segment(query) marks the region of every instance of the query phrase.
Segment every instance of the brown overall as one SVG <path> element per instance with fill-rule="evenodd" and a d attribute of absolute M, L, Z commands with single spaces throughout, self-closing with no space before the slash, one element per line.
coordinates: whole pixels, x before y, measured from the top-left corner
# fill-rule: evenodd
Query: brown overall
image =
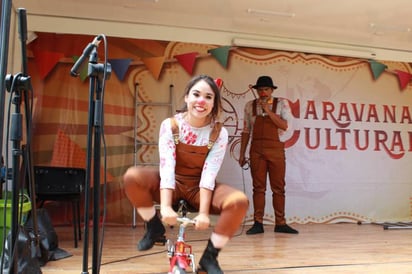
<path fill-rule="evenodd" d="M 184 199 L 189 203 L 191 207 L 198 209 L 200 204 L 200 190 L 199 185 L 201 174 L 206 157 L 210 149 L 213 145 L 220 132 L 221 124 L 217 123 L 210 136 L 210 141 L 208 146 L 194 146 L 181 143 L 178 140 L 179 134 L 175 119 L 172 119 L 172 128 L 176 145 L 176 161 L 175 174 L 176 184 L 173 196 L 173 204 L 176 204 L 180 199 Z M 232 237 L 242 222 L 248 207 L 248 200 L 246 195 L 242 192 L 226 184 L 216 183 L 211 202 L 210 214 L 220 214 L 218 221 L 214 228 L 215 233 L 227 236 Z M 158 168 L 154 167 L 136 167 L 137 174 L 133 184 L 128 183 L 125 187 L 126 193 L 132 203 L 136 208 L 153 206 L 153 201 L 160 203 L 160 177 Z"/>
<path fill-rule="evenodd" d="M 253 181 L 253 194 L 254 216 L 254 220 L 262 223 L 264 214 L 266 185 L 267 174 L 269 174 L 269 179 L 272 192 L 272 202 L 275 213 L 275 219 L 276 225 L 283 225 L 286 223 L 285 218 L 285 168 L 286 168 L 285 157 L 284 143 L 279 140 L 278 127 L 272 121 L 269 116 L 256 116 L 256 105 L 257 101 L 255 99 L 253 106 L 253 114 L 256 118 L 253 128 L 252 139 L 250 151 L 250 162 L 251 174 Z M 272 107 L 272 112 L 276 112 L 277 102 L 277 98 L 274 99 Z"/>

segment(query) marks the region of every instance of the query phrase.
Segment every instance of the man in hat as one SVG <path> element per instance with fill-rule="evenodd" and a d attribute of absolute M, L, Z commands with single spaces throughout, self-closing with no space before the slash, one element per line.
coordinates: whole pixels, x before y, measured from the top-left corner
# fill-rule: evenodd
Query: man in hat
<path fill-rule="evenodd" d="M 243 167 L 246 163 L 245 152 L 251 138 L 251 144 L 249 152 L 250 156 L 250 166 L 253 185 L 254 224 L 245 234 L 252 235 L 264 232 L 263 221 L 265 204 L 266 180 L 268 173 L 272 195 L 272 203 L 275 214 L 275 225 L 274 232 L 285 233 L 298 234 L 298 231 L 286 224 L 285 215 L 285 171 L 286 165 L 284 144 L 279 138 L 279 134 L 287 130 L 288 126 L 288 121 L 292 118 L 290 108 L 287 99 L 273 97 L 272 93 L 278 87 L 273 84 L 272 78 L 268 76 L 260 76 L 255 85 L 250 87 L 257 90 L 259 98 L 253 100 L 246 103 L 244 111 L 244 125 L 241 137 L 241 144 L 239 160 L 239 164 Z"/>

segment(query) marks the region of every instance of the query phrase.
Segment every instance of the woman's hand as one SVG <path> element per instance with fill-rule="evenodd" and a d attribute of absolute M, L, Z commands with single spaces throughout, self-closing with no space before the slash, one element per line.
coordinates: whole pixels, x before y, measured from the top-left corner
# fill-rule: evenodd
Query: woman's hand
<path fill-rule="evenodd" d="M 178 215 L 173 209 L 171 206 L 164 206 L 166 207 L 161 207 L 160 213 L 162 218 L 162 221 L 167 224 L 170 225 L 174 225 L 177 223 L 177 219 Z"/>
<path fill-rule="evenodd" d="M 203 230 L 208 228 L 210 224 L 210 221 L 209 216 L 203 213 L 201 213 L 194 218 L 195 222 L 195 229 L 198 230 Z"/>

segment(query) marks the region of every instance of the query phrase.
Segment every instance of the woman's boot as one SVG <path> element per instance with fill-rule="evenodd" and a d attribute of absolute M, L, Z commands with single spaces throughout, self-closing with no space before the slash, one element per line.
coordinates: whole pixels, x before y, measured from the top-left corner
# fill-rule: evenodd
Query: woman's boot
<path fill-rule="evenodd" d="M 139 241 L 138 246 L 138 250 L 143 251 L 152 248 L 156 241 L 157 242 L 164 242 L 164 239 L 165 229 L 160 219 L 156 213 L 153 218 L 147 222 L 146 223 L 146 232 L 141 240 Z"/>
<path fill-rule="evenodd" d="M 220 252 L 220 249 L 215 248 L 212 243 L 210 239 L 209 238 L 208 244 L 199 262 L 199 266 L 200 265 L 198 270 L 199 272 L 203 271 L 209 274 L 223 274 L 223 272 L 220 267 L 217 260 L 218 253 Z"/>

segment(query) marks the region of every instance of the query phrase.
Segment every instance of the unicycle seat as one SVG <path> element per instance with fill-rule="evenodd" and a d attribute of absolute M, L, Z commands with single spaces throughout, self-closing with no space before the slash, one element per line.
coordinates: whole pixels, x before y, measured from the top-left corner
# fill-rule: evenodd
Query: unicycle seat
<path fill-rule="evenodd" d="M 181 217 L 185 217 L 187 213 L 191 212 L 195 212 L 199 210 L 195 208 L 188 203 L 185 199 L 181 199 L 177 204 L 173 205 L 173 209 L 179 214 L 181 214 Z"/>

